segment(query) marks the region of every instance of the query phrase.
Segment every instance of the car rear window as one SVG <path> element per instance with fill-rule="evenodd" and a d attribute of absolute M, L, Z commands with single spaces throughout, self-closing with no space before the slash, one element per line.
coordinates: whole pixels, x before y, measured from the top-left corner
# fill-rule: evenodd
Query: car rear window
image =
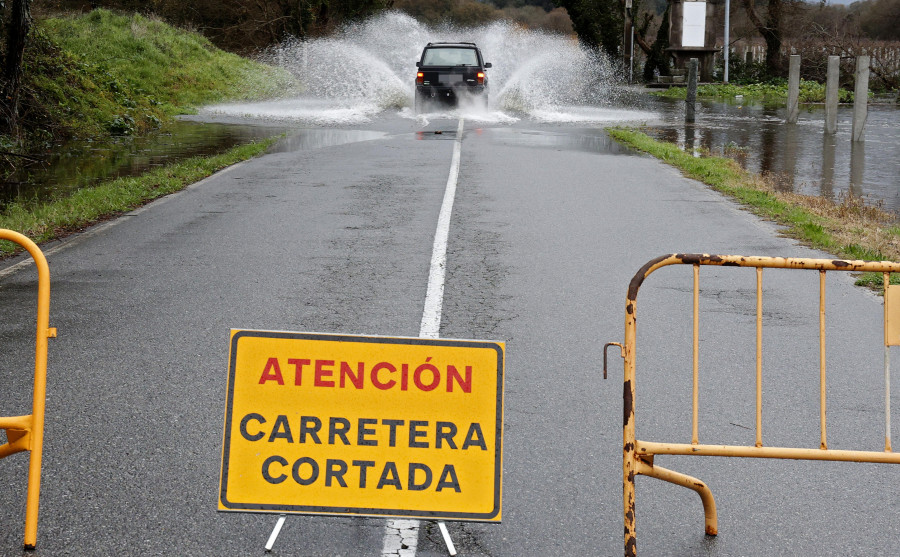
<path fill-rule="evenodd" d="M 431 48 L 425 50 L 422 61 L 422 65 L 429 66 L 478 66 L 478 61 L 475 49 L 465 48 Z"/>

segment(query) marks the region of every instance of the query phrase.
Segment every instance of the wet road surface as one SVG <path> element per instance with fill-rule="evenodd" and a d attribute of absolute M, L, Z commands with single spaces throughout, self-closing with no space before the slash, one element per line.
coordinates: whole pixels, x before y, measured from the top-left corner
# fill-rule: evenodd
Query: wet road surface
<path fill-rule="evenodd" d="M 275 516 L 216 513 L 229 328 L 418 336 L 435 230 L 459 121 L 442 117 L 419 120 L 386 117 L 355 129 L 357 140 L 275 153 L 244 163 L 98 229 L 70 238 L 49 256 L 52 279 L 51 325 L 60 331 L 50 346 L 45 457 L 37 555 L 261 555 Z M 656 160 L 626 152 L 594 127 L 526 122 L 501 126 L 466 120 L 462 140 L 459 179 L 449 232 L 441 337 L 506 341 L 503 524 L 449 523 L 459 555 L 618 555 L 622 547 L 621 458 L 622 385 L 618 358 L 606 382 L 601 377 L 603 342 L 622 341 L 626 287 L 640 265 L 666 252 L 695 252 L 824 257 L 779 236 L 778 230 Z M 719 537 L 704 537 L 699 499 L 690 491 L 647 478 L 637 480 L 638 551 L 644 555 L 892 554 L 896 546 L 896 468 L 889 465 L 657 457 L 657 462 L 707 481 L 719 503 Z M 767 444 L 810 447 L 818 445 L 818 273 L 782 272 L 766 274 L 764 425 Z M 752 444 L 754 419 L 755 275 L 752 270 L 702 269 L 701 439 L 705 442 Z M 836 272 L 828 275 L 830 434 L 831 447 L 881 450 L 883 407 L 881 301 Z M 690 441 L 690 268 L 655 273 L 641 291 L 638 342 L 637 428 L 641 440 Z M 30 267 L 0 274 L 0 415 L 21 415 L 29 408 L 35 271 Z M 290 516 L 272 555 L 383 555 L 385 519 Z M 0 555 L 19 554 L 24 511 L 24 454 L 0 460 Z M 437 525 L 423 521 L 418 532 L 417 555 L 446 555 Z"/>

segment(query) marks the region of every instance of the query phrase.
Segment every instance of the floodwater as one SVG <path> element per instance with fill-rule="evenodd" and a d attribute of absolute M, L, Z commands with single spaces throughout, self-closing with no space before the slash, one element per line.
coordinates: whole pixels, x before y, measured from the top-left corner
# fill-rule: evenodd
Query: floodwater
<path fill-rule="evenodd" d="M 0 210 L 11 201 L 45 200 L 67 196 L 78 189 L 106 179 L 139 175 L 152 169 L 195 156 L 219 154 L 236 145 L 280 134 L 285 129 L 269 126 L 205 124 L 193 122 L 175 122 L 163 132 L 143 137 L 119 137 L 106 142 L 75 141 L 55 146 L 38 162 L 22 166 L 13 174 L 0 184 Z"/>
<path fill-rule="evenodd" d="M 645 131 L 653 137 L 677 144 L 686 151 L 698 153 L 705 151 L 734 158 L 750 171 L 773 174 L 778 189 L 837 200 L 849 193 L 900 215 L 900 107 L 895 104 L 869 104 L 863 142 L 851 142 L 852 106 L 840 106 L 838 112 L 838 129 L 835 135 L 824 134 L 824 107 L 816 104 L 802 109 L 797 124 L 786 124 L 786 109 L 751 105 L 702 102 L 694 124 L 684 123 L 684 101 L 656 98 L 646 101 L 664 115 L 665 123 L 652 125 Z"/>
<path fill-rule="evenodd" d="M 852 106 L 839 107 L 837 135 L 824 135 L 824 107 L 805 107 L 797 124 L 785 125 L 786 110 L 739 103 L 700 102 L 695 124 L 684 124 L 684 102 L 653 96 L 647 91 L 619 86 L 612 64 L 601 56 L 583 48 L 567 37 L 523 29 L 501 22 L 474 28 L 428 27 L 403 14 L 389 12 L 343 30 L 326 39 L 283 45 L 269 52 L 266 59 L 293 72 L 309 91 L 304 97 L 263 103 L 231 104 L 207 107 L 200 115 L 210 118 L 234 117 L 265 122 L 288 122 L 298 126 L 362 126 L 390 115 L 417 121 L 423 128 L 431 119 L 462 116 L 487 128 L 529 128 L 560 135 L 569 130 L 620 125 L 641 127 L 657 138 L 676 143 L 688 151 L 730 155 L 751 171 L 776 175 L 778 188 L 836 199 L 849 193 L 900 215 L 900 108 L 896 105 L 870 105 L 864 142 L 850 142 Z M 428 41 L 474 41 L 493 65 L 489 72 L 491 95 L 487 111 L 468 106 L 433 114 L 415 114 L 410 108 L 413 91 L 414 62 Z M 548 141 L 547 133 L 531 136 L 516 134 L 517 140 Z M 608 144 L 598 145 L 598 150 L 608 150 Z"/>
<path fill-rule="evenodd" d="M 263 60 L 290 70 L 305 87 L 304 96 L 251 103 L 234 103 L 203 107 L 197 116 L 151 138 L 118 140 L 104 145 L 89 143 L 59 146 L 44 165 L 33 165 L 0 186 L 0 210 L 8 200 L 61 196 L 100 179 L 133 174 L 189 156 L 220 152 L 240 142 L 286 133 L 278 149 L 300 150 L 383 137 L 374 124 L 389 119 L 409 122 L 406 128 L 425 129 L 431 119 L 460 117 L 490 129 L 505 141 L 557 143 L 559 147 L 609 152 L 611 147 L 601 128 L 619 125 L 640 127 L 658 139 L 674 142 L 688 151 L 730 155 L 751 171 L 775 173 L 779 188 L 836 199 L 848 192 L 900 215 L 900 109 L 895 105 L 871 105 L 864 143 L 850 142 L 852 107 L 840 107 L 837 135 L 824 136 L 824 111 L 820 106 L 805 109 L 796 125 L 784 124 L 785 110 L 742 104 L 700 102 L 695 124 L 684 124 L 684 102 L 652 96 L 646 91 L 621 86 L 610 61 L 569 38 L 498 22 L 475 28 L 429 27 L 400 12 L 388 12 L 343 29 L 330 37 L 281 45 L 264 54 Z M 489 70 L 490 100 L 488 110 L 465 106 L 422 115 L 411 110 L 416 60 L 424 44 L 434 41 L 473 41 L 494 66 Z"/>

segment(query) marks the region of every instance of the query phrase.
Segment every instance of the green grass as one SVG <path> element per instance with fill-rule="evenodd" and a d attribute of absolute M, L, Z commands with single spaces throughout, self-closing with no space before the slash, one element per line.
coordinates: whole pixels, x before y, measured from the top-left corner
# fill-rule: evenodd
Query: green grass
<path fill-rule="evenodd" d="M 869 272 L 860 274 L 855 284 L 859 286 L 864 286 L 880 292 L 883 288 L 884 282 L 882 273 Z M 890 285 L 900 284 L 900 274 L 893 273 L 890 277 Z"/>
<path fill-rule="evenodd" d="M 20 110 L 25 136 L 25 146 L 34 150 L 48 149 L 57 141 L 72 138 L 103 138 L 113 134 L 131 134 L 144 133 L 160 127 L 169 117 L 161 103 L 153 97 L 141 92 L 127 82 L 94 65 L 88 64 L 59 47 L 40 26 L 32 35 L 28 49 L 24 76 L 25 88 Z"/>
<path fill-rule="evenodd" d="M 138 177 L 120 178 L 82 189 L 68 197 L 44 203 L 11 203 L 0 214 L 0 228 L 14 230 L 27 236 L 38 244 L 75 232 L 91 224 L 114 217 L 143 205 L 152 200 L 177 191 L 226 167 L 261 154 L 279 138 L 266 140 L 239 146 L 217 156 L 192 158 L 157 169 Z M 0 258 L 19 251 L 18 245 L 7 241 L 0 241 Z"/>
<path fill-rule="evenodd" d="M 255 99 L 278 96 L 295 85 L 290 73 L 218 49 L 200 34 L 175 28 L 161 21 L 137 14 L 129 16 L 119 15 L 104 9 L 97 9 L 84 16 L 46 19 L 40 26 L 62 49 L 91 67 L 134 90 L 161 103 L 168 113 L 180 113 L 192 107 L 226 100 Z"/>
<path fill-rule="evenodd" d="M 624 128 L 609 128 L 608 133 L 619 142 L 650 154 L 682 170 L 686 176 L 703 182 L 738 201 L 755 214 L 783 225 L 787 235 L 798 239 L 810 246 L 831 253 L 840 258 L 853 260 L 878 261 L 889 259 L 876 245 L 868 245 L 869 241 L 876 242 L 879 236 L 866 233 L 877 228 L 882 237 L 900 238 L 900 227 L 890 224 L 886 226 L 872 217 L 865 218 L 854 205 L 844 206 L 829 202 L 823 199 L 778 193 L 759 176 L 743 170 L 734 160 L 711 156 L 696 157 L 684 152 L 674 144 L 658 141 L 637 130 Z M 881 274 L 874 273 L 861 276 L 859 284 L 882 284 Z M 843 213 L 852 212 L 854 219 L 842 218 Z M 840 238 L 855 238 L 854 242 L 845 241 Z"/>
<path fill-rule="evenodd" d="M 177 114 L 193 112 L 197 106 L 221 101 L 275 97 L 296 89 L 296 83 L 288 72 L 221 51 L 197 33 L 174 28 L 158 20 L 140 15 L 127 16 L 100 9 L 85 15 L 53 18 L 36 22 L 26 50 L 23 95 L 20 112 L 24 139 L 0 137 L 0 148 L 11 151 L 21 149 L 26 154 L 56 148 L 61 141 L 72 138 L 105 140 L 111 135 L 145 134 L 162 127 Z M 112 218 L 156 198 L 177 191 L 225 167 L 262 153 L 275 139 L 237 147 L 219 156 L 191 158 L 137 177 L 123 178 L 83 187 L 67 197 L 48 201 L 23 201 L 6 204 L 0 212 L 0 227 L 21 232 L 37 243 L 55 239 L 102 220 Z M 9 242 L 0 242 L 0 258 L 18 250 L 17 246 Z M 0 164 L 16 164 L 15 157 L 0 158 Z"/>
<path fill-rule="evenodd" d="M 175 28 L 155 19 L 136 14 L 127 16 L 100 9 L 83 15 L 45 19 L 35 22 L 25 53 L 23 79 L 23 95 L 20 108 L 22 138 L 0 137 L 0 145 L 6 150 L 40 151 L 68 139 L 103 139 L 113 135 L 141 135 L 165 126 L 174 115 L 195 112 L 198 106 L 225 101 L 276 97 L 297 90 L 297 83 L 287 71 L 250 60 L 218 49 L 200 34 Z"/>
<path fill-rule="evenodd" d="M 761 83 L 746 85 L 724 84 L 706 84 L 698 85 L 697 92 L 698 98 L 702 98 L 731 101 L 740 95 L 744 100 L 768 104 L 782 103 L 786 102 L 788 90 L 787 82 L 783 80 L 775 83 Z M 814 81 L 809 81 L 800 79 L 799 102 L 807 104 L 814 103 L 825 103 L 825 85 Z M 672 87 L 667 90 L 655 93 L 657 95 L 682 100 L 686 98 L 686 87 Z M 847 103 L 853 101 L 853 92 L 843 89 L 839 89 L 839 102 Z"/>

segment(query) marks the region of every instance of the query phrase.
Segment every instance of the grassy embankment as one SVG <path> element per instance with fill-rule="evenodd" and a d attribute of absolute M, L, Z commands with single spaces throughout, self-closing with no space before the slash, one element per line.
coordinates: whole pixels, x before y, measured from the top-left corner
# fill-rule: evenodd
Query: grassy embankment
<path fill-rule="evenodd" d="M 157 20 L 138 15 L 124 17 L 105 10 L 96 10 L 86 15 L 37 21 L 26 55 L 25 92 L 21 107 L 26 153 L 52 149 L 58 141 L 73 138 L 105 139 L 111 135 L 138 135 L 163 130 L 175 115 L 193 112 L 199 105 L 229 100 L 273 97 L 296 85 L 287 73 L 219 50 L 198 34 L 174 28 Z M 272 142 L 262 142 L 235 148 L 218 156 L 193 158 L 137 177 L 119 179 L 87 187 L 68 197 L 47 202 L 21 201 L 5 205 L 0 212 L 0 227 L 18 231 L 41 243 L 132 209 L 158 197 L 176 191 L 223 168 L 263 152 Z M 0 241 L 0 258 L 18 249 L 12 243 Z M 9 138 L 0 138 L 3 150 L 12 150 L 15 146 Z"/>
<path fill-rule="evenodd" d="M 777 191 L 772 179 L 746 171 L 735 161 L 727 158 L 711 156 L 696 157 L 684 152 L 676 145 L 655 140 L 638 130 L 619 128 L 607 130 L 618 141 L 650 154 L 682 170 L 686 176 L 701 181 L 739 202 L 755 214 L 783 225 L 786 234 L 812 247 L 831 253 L 840 258 L 874 261 L 887 260 L 900 261 L 900 227 L 895 216 L 877 208 L 865 205 L 859 197 L 846 197 L 836 202 L 820 197 Z M 857 284 L 870 286 L 882 285 L 881 274 L 871 273 L 862 275 Z M 893 275 L 892 282 L 900 278 Z"/>

